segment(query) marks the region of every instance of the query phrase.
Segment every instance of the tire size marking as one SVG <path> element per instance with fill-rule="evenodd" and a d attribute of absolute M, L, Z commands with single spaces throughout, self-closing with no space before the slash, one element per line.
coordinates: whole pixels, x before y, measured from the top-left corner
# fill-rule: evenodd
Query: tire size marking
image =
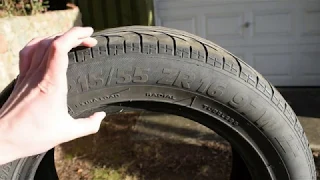
<path fill-rule="evenodd" d="M 164 93 L 147 92 L 145 95 L 145 96 L 150 97 L 152 97 L 164 99 L 168 99 L 175 100 L 176 98 L 172 95 Z"/>
<path fill-rule="evenodd" d="M 215 108 L 208 106 L 210 105 L 204 104 L 203 103 L 202 108 L 205 109 L 207 111 L 212 113 L 224 119 L 225 121 L 234 126 L 238 126 L 240 124 L 237 121 L 232 118 L 221 111 Z"/>
<path fill-rule="evenodd" d="M 135 67 L 133 72 L 133 68 L 131 67 L 127 67 L 129 68 L 121 68 L 117 69 L 117 79 L 116 83 L 118 84 L 134 82 L 132 83 L 143 83 L 147 82 L 149 78 L 148 74 L 149 70 L 148 68 Z"/>
<path fill-rule="evenodd" d="M 68 81 L 68 93 L 73 94 L 82 93 L 90 90 L 103 88 L 103 87 L 107 86 L 107 84 L 109 80 L 109 75 L 113 75 L 110 73 L 113 72 L 113 68 L 108 68 L 106 69 L 96 69 L 93 71 L 91 71 L 86 74 L 81 74 L 79 75 L 75 78 Z"/>
<path fill-rule="evenodd" d="M 107 78 L 107 85 L 110 85 L 113 73 L 114 72 L 114 68 L 112 67 Z"/>
<path fill-rule="evenodd" d="M 170 85 L 173 85 L 179 87 L 186 88 L 184 89 L 189 89 L 191 88 L 191 84 L 195 81 L 196 78 L 194 73 L 190 71 L 191 72 L 184 72 L 177 69 L 164 68 L 162 71 L 162 74 L 166 75 L 157 81 L 158 84 Z"/>
<path fill-rule="evenodd" d="M 77 75 L 79 76 L 75 78 L 70 80 L 68 86 L 68 91 L 70 94 L 74 94 L 86 92 L 90 90 L 99 89 L 106 87 L 111 84 L 114 80 L 112 76 L 116 73 L 116 79 L 115 83 L 118 84 L 131 83 L 146 83 L 149 79 L 149 74 L 148 76 L 149 69 L 147 68 L 136 67 L 132 68 L 133 67 L 125 68 L 116 68 L 112 67 L 106 68 L 100 67 L 100 69 L 95 69 L 91 71 L 84 75 L 83 74 Z"/>
<path fill-rule="evenodd" d="M 184 71 L 172 68 L 163 68 L 159 71 L 152 72 L 152 74 L 157 75 L 158 79 L 155 80 L 155 83 L 161 85 L 173 86 L 185 89 L 189 89 L 206 95 L 231 106 L 239 112 L 244 114 L 247 117 L 253 120 L 259 128 L 266 130 L 270 130 L 278 128 L 278 121 L 273 117 L 273 112 L 262 106 L 258 99 L 254 99 L 248 94 L 239 92 L 234 94 L 227 89 L 233 88 L 231 82 L 226 80 L 212 77 L 196 77 L 196 74 L 191 71 Z M 149 81 L 150 69 L 142 67 L 124 67 L 120 68 L 114 67 L 100 67 L 89 72 L 86 74 L 82 74 L 75 78 L 69 82 L 69 93 L 80 93 L 96 89 L 101 89 L 110 85 L 115 84 L 140 83 L 146 83 Z M 176 100 L 177 98 L 170 94 L 166 94 L 165 92 L 147 92 L 144 96 L 172 100 Z M 118 97 L 111 97 L 103 99 L 91 99 L 76 105 L 79 106 L 84 106 L 84 105 L 99 101 Z"/>
<path fill-rule="evenodd" d="M 201 93 L 206 94 L 211 97 L 215 97 L 216 98 L 222 96 L 227 88 L 228 84 L 225 82 L 221 80 L 215 79 L 214 80 L 210 77 L 206 77 L 201 79 L 196 82 L 196 76 L 192 71 L 184 72 L 186 71 L 181 71 L 177 69 L 163 68 L 162 73 L 163 76 L 157 81 L 157 84 L 169 85 L 178 87 L 186 89 L 191 89 L 193 85 L 194 86 L 198 86 L 196 89 L 196 91 Z"/>
<path fill-rule="evenodd" d="M 262 102 L 259 102 L 259 99 L 250 97 L 250 95 L 245 93 L 239 92 L 238 92 L 232 96 L 231 100 L 228 101 L 228 105 L 232 107 L 239 112 L 242 113 L 253 122 L 261 129 L 268 131 L 274 130 L 280 127 L 279 124 L 280 122 L 275 118 L 274 113 L 274 112 L 265 106 L 264 106 Z"/>

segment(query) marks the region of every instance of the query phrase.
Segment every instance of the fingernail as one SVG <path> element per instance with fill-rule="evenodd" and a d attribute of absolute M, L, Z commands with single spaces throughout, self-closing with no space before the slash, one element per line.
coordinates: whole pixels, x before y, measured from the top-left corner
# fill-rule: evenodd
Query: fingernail
<path fill-rule="evenodd" d="M 93 37 L 92 38 L 95 42 L 97 45 L 98 41 L 98 40 Z"/>
<path fill-rule="evenodd" d="M 93 46 L 97 46 L 98 44 L 97 40 L 93 45 Z"/>

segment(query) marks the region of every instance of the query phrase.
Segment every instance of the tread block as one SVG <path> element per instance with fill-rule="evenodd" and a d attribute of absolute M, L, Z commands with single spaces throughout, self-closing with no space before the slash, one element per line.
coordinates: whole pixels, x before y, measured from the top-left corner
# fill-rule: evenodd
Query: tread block
<path fill-rule="evenodd" d="M 257 78 L 256 74 L 255 74 L 251 71 L 250 70 L 250 69 L 245 66 L 243 66 L 240 73 L 240 79 L 254 87 L 255 87 L 257 82 Z"/>
<path fill-rule="evenodd" d="M 234 57 L 227 54 L 224 57 L 224 64 L 223 68 L 226 72 L 227 71 L 236 76 L 239 76 L 241 70 L 240 69 L 239 63 L 235 57 L 234 59 Z"/>
<path fill-rule="evenodd" d="M 261 92 L 269 99 L 271 99 L 272 95 L 273 95 L 273 91 L 268 82 L 263 78 L 262 79 L 259 75 L 259 80 L 257 85 L 257 89 Z"/>

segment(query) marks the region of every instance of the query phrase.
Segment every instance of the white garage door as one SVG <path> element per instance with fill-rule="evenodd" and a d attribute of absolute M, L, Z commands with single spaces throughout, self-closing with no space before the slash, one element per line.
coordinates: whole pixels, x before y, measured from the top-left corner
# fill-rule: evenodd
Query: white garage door
<path fill-rule="evenodd" d="M 169 27 L 184 30 L 198 35 L 214 42 L 241 58 L 262 74 L 275 85 L 282 86 L 320 86 L 320 0 L 155 0 L 155 9 L 156 25 Z"/>

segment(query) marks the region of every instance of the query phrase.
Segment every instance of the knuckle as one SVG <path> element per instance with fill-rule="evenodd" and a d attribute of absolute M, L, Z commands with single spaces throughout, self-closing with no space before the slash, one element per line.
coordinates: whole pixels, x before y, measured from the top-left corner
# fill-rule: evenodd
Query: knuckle
<path fill-rule="evenodd" d="M 76 27 L 71 28 L 71 30 L 76 30 L 74 31 L 80 30 L 83 28 L 79 26 L 74 26 Z"/>
<path fill-rule="evenodd" d="M 34 38 L 30 41 L 29 42 L 27 45 L 27 46 L 32 45 L 33 45 L 40 42 L 40 41 L 44 39 L 44 37 L 38 37 Z"/>
<path fill-rule="evenodd" d="M 39 47 L 45 47 L 47 44 L 47 39 L 40 41 L 39 45 L 41 46 Z"/>
<path fill-rule="evenodd" d="M 20 58 L 23 57 L 27 56 L 29 54 L 31 46 L 33 46 L 37 43 L 43 39 L 44 38 L 39 37 L 35 37 L 37 38 L 34 38 L 28 43 L 27 44 L 23 49 L 19 51 L 19 54 Z"/>
<path fill-rule="evenodd" d="M 38 37 L 34 38 L 28 43 L 28 44 L 39 41 L 40 40 L 44 38 Z"/>
<path fill-rule="evenodd" d="M 52 45 L 53 48 L 57 48 L 61 46 L 62 44 L 59 38 L 57 38 L 53 40 Z"/>
<path fill-rule="evenodd" d="M 53 41 L 54 41 L 58 40 L 61 36 L 59 34 L 57 37 L 56 35 L 53 39 Z"/>
<path fill-rule="evenodd" d="M 60 49 L 62 45 L 59 40 L 60 39 L 56 39 L 52 42 L 51 47 L 52 51 L 54 52 L 58 52 L 59 51 L 59 47 Z"/>
<path fill-rule="evenodd" d="M 35 41 L 39 41 L 45 38 L 47 36 L 40 36 L 32 39 Z"/>
<path fill-rule="evenodd" d="M 54 83 L 49 79 L 51 78 L 44 78 L 38 85 L 38 87 L 41 93 L 46 94 L 50 94 L 50 93 L 55 91 L 55 89 L 54 91 L 55 87 Z"/>
<path fill-rule="evenodd" d="M 28 49 L 27 48 L 23 48 L 23 49 L 19 51 L 19 57 L 22 58 L 28 55 Z"/>
<path fill-rule="evenodd" d="M 58 38 L 52 42 L 51 46 L 51 50 L 54 55 L 60 55 L 58 54 L 68 53 L 66 52 L 67 46 L 66 48 L 66 43 L 64 43 L 62 39 Z"/>

